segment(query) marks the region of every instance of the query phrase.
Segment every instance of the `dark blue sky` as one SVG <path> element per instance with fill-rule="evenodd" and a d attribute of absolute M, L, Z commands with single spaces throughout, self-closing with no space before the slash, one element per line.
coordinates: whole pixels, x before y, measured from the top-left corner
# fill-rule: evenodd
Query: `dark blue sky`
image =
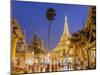
<path fill-rule="evenodd" d="M 15 18 L 16 17 L 19 23 L 22 30 L 25 29 L 26 29 L 26 37 L 29 43 L 32 39 L 34 32 L 37 32 L 38 37 L 41 37 L 42 38 L 44 42 L 44 46 L 46 47 L 47 36 L 48 34 L 48 29 L 49 23 L 46 17 L 46 9 L 50 7 L 54 8 L 56 12 L 56 16 L 54 21 L 52 22 L 50 36 L 50 43 L 51 43 L 49 47 L 51 47 L 48 49 L 51 49 L 55 47 L 59 41 L 61 35 L 63 31 L 64 21 L 64 17 L 66 13 L 68 20 L 69 32 L 72 33 L 76 32 L 77 31 L 82 29 L 83 25 L 83 21 L 85 22 L 87 18 L 88 12 L 88 10 L 89 6 L 78 5 L 64 4 L 54 4 L 46 3 L 30 2 L 16 1 L 12 1 L 12 18 Z"/>

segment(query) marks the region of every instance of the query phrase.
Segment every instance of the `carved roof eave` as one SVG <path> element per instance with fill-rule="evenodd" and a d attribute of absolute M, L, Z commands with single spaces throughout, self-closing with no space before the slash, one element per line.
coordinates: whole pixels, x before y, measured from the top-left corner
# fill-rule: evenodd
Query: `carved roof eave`
<path fill-rule="evenodd" d="M 86 49 L 92 48 L 96 46 L 96 41 L 93 42 L 89 44 L 85 46 L 87 47 L 84 47 L 83 51 L 84 50 L 88 50 Z"/>

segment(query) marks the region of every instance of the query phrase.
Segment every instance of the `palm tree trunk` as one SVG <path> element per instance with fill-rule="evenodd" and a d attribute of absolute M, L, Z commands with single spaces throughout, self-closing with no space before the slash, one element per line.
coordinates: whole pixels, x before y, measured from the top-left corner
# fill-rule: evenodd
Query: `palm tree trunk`
<path fill-rule="evenodd" d="M 47 47 L 49 51 L 49 46 L 50 34 L 51 22 L 50 20 L 48 31 L 48 47 Z"/>

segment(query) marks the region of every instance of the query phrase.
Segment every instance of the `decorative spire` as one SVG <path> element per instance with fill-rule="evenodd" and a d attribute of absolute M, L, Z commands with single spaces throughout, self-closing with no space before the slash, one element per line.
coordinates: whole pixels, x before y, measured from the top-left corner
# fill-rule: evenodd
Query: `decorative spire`
<path fill-rule="evenodd" d="M 64 27 L 63 35 L 67 34 L 69 37 L 69 31 L 68 27 L 67 16 L 65 16 L 65 20 Z"/>
<path fill-rule="evenodd" d="M 23 31 L 24 39 L 25 44 L 27 42 L 26 39 L 27 41 L 26 36 L 26 29 L 24 27 Z"/>
<path fill-rule="evenodd" d="M 24 28 L 23 30 L 24 38 L 26 38 L 26 29 Z"/>

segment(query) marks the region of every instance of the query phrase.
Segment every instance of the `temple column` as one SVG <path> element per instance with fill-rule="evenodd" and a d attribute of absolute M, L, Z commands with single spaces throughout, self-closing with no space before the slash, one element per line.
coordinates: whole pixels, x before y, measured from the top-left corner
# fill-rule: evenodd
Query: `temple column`
<path fill-rule="evenodd" d="M 16 47 L 18 39 L 18 38 L 13 35 L 12 40 L 12 62 L 13 64 L 16 52 Z"/>

